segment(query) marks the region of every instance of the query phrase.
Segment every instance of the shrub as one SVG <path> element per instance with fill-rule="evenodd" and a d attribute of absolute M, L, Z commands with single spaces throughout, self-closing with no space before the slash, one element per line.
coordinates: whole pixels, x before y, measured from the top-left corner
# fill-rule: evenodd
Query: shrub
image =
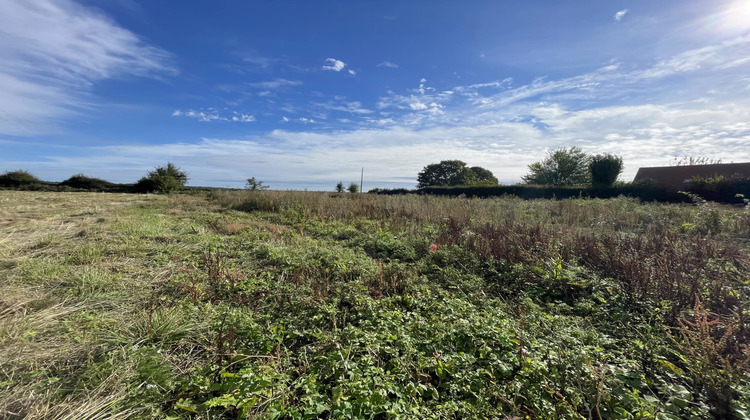
<path fill-rule="evenodd" d="M 351 193 L 358 193 L 359 191 L 359 185 L 355 183 L 351 182 L 348 188 L 348 191 Z"/>
<path fill-rule="evenodd" d="M 543 160 L 529 165 L 529 174 L 523 176 L 522 178 L 526 184 L 565 186 L 566 185 L 582 185 L 589 184 L 591 179 L 589 168 L 590 157 L 579 147 L 573 147 L 569 149 L 559 149 L 549 152 L 547 157 Z"/>
<path fill-rule="evenodd" d="M 589 166 L 591 174 L 592 184 L 595 186 L 612 186 L 623 169 L 623 162 L 621 157 L 609 154 L 602 155 L 597 155 L 592 157 Z"/>
<path fill-rule="evenodd" d="M 253 191 L 266 190 L 270 188 L 267 184 L 266 186 L 263 181 L 258 180 L 257 181 L 255 177 L 248 178 L 245 187 L 245 189 Z"/>
<path fill-rule="evenodd" d="M 82 174 L 76 174 L 61 183 L 61 185 L 77 189 L 96 191 L 111 191 L 115 189 L 116 185 L 108 181 L 96 178 L 88 177 Z"/>
<path fill-rule="evenodd" d="M 1 175 L 0 176 L 0 186 L 16 188 L 21 187 L 33 185 L 43 184 L 43 181 L 42 181 L 27 171 L 23 170 L 16 170 L 14 171 L 8 171 Z"/>
<path fill-rule="evenodd" d="M 146 177 L 141 178 L 134 187 L 136 192 L 147 193 L 157 192 L 158 193 L 169 193 L 177 191 L 183 188 L 188 179 L 186 172 L 180 170 L 180 168 L 173 164 L 168 162 L 166 166 L 156 168 L 148 173 Z"/>

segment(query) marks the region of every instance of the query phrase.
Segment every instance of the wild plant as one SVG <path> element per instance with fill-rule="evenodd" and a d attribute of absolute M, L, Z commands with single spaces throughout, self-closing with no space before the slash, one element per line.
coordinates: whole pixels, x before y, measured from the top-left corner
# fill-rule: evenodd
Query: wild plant
<path fill-rule="evenodd" d="M 750 349 L 748 345 L 748 337 L 743 313 L 736 313 L 729 316 L 722 316 L 709 312 L 702 304 L 700 298 L 696 296 L 691 315 L 682 314 L 678 320 L 677 337 L 669 335 L 680 351 L 679 355 L 690 373 L 704 389 L 712 406 L 713 415 L 717 418 L 739 418 L 732 402 L 739 396 L 733 386 L 745 377 L 750 367 Z"/>

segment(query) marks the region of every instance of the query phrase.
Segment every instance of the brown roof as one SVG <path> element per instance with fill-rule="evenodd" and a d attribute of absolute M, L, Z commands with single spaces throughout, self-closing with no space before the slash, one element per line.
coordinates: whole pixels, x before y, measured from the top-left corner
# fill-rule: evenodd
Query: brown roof
<path fill-rule="evenodd" d="M 717 176 L 731 177 L 750 178 L 750 162 L 743 163 L 718 164 L 700 165 L 675 166 L 667 167 L 649 167 L 639 168 L 634 180 L 634 182 L 653 182 L 674 191 L 684 189 L 693 177 L 699 176 L 703 178 L 709 178 Z"/>

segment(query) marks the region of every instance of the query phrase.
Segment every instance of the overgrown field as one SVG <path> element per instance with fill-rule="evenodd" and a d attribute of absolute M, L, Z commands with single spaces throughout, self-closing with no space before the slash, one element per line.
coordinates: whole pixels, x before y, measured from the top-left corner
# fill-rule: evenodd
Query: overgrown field
<path fill-rule="evenodd" d="M 661 419 L 748 418 L 750 414 L 750 210 L 738 207 L 643 204 L 631 199 L 531 201 L 509 198 L 478 200 L 454 198 L 287 192 L 225 192 L 196 196 L 174 196 L 0 191 L 0 418 L 88 419 L 103 418 L 368 418 Z"/>

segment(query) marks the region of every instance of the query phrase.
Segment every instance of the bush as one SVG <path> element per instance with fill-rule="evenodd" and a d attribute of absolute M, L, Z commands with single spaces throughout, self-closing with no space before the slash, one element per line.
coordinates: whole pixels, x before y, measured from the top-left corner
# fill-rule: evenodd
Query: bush
<path fill-rule="evenodd" d="M 245 187 L 245 189 L 252 191 L 257 191 L 266 190 L 270 188 L 269 186 L 265 185 L 263 181 L 257 180 L 256 181 L 255 177 L 248 178 Z"/>
<path fill-rule="evenodd" d="M 522 178 L 525 183 L 539 185 L 554 185 L 558 186 L 571 185 L 582 185 L 589 184 L 591 180 L 591 176 L 589 168 L 590 157 L 579 147 L 573 147 L 569 149 L 559 149 L 549 152 L 547 157 L 543 160 L 529 165 L 529 174 L 523 176 Z"/>
<path fill-rule="evenodd" d="M 597 155 L 592 157 L 589 166 L 591 174 L 592 184 L 595 186 L 612 186 L 615 182 L 623 169 L 623 162 L 621 157 L 609 154 L 605 154 L 603 155 Z"/>
<path fill-rule="evenodd" d="M 61 185 L 77 189 L 102 192 L 107 191 L 112 191 L 116 189 L 116 184 L 101 179 L 89 177 L 82 174 L 76 174 L 61 183 Z"/>
<path fill-rule="evenodd" d="M 174 164 L 168 162 L 166 166 L 156 168 L 148 173 L 146 177 L 141 178 L 134 187 L 135 192 L 148 193 L 171 193 L 182 189 L 187 181 L 187 174 Z"/>
<path fill-rule="evenodd" d="M 44 182 L 25 170 L 16 170 L 14 171 L 8 171 L 1 175 L 0 176 L 0 186 L 5 187 L 18 188 L 27 186 L 44 184 Z"/>
<path fill-rule="evenodd" d="M 705 200 L 738 204 L 742 204 L 743 200 L 738 195 L 746 197 L 750 196 L 750 178 L 746 178 L 739 176 L 729 177 L 717 176 L 710 178 L 694 177 L 687 186 L 687 191 L 691 193 L 696 194 Z"/>

